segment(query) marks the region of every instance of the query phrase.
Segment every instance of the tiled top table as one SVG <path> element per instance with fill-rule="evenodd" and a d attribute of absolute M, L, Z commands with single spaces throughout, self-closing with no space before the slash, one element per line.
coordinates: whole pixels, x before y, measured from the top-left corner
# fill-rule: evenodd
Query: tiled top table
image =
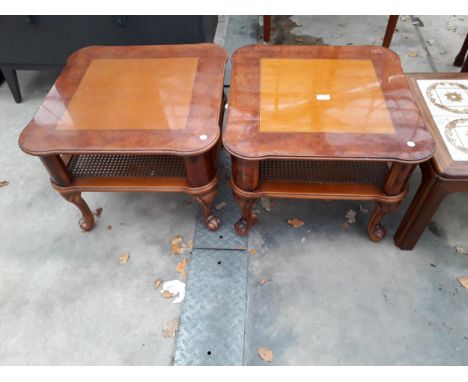
<path fill-rule="evenodd" d="M 289 198 L 370 200 L 376 201 L 376 207 L 369 221 L 368 232 L 371 240 L 380 241 L 385 235 L 385 229 L 380 223 L 384 215 L 395 208 L 405 195 L 408 179 L 416 165 L 431 158 L 435 147 L 432 137 L 426 128 L 402 70 L 398 56 L 388 49 L 372 46 L 357 47 L 317 46 L 246 46 L 234 52 L 226 132 L 223 136 L 223 143 L 232 156 L 232 186 L 243 215 L 236 225 L 236 232 L 246 236 L 252 223 L 251 207 L 256 198 L 263 196 Z"/>
<path fill-rule="evenodd" d="M 436 144 L 436 150 L 432 160 L 421 165 L 422 175 L 422 182 L 395 235 L 395 243 L 402 249 L 412 249 L 419 239 L 445 196 L 454 192 L 468 192 L 468 73 L 421 73 L 409 75 L 411 88 L 420 107 L 426 124 L 432 131 Z"/>
<path fill-rule="evenodd" d="M 84 215 L 80 223 L 83 230 L 90 230 L 94 225 L 93 215 L 79 194 L 86 191 L 136 191 L 185 192 L 193 196 L 202 204 L 208 229 L 216 230 L 220 222 L 212 214 L 210 205 L 217 191 L 216 160 L 220 137 L 220 121 L 222 117 L 224 67 L 227 57 L 225 50 L 213 44 L 194 45 L 140 46 L 110 47 L 96 46 L 82 49 L 71 55 L 66 66 L 32 120 L 20 135 L 19 145 L 27 153 L 39 157 L 49 172 L 53 186 L 64 198 L 77 206 Z"/>

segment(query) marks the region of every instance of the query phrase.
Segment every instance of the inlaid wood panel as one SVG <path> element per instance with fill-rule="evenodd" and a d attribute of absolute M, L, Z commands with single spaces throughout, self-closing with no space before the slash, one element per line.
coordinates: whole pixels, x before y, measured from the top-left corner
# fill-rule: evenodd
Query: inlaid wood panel
<path fill-rule="evenodd" d="M 198 61 L 197 57 L 186 57 L 184 58 L 109 59 L 96 59 L 92 60 L 71 100 L 57 126 L 57 130 L 111 130 L 140 129 L 182 129 L 186 127 Z"/>
<path fill-rule="evenodd" d="M 274 59 L 262 58 L 260 64 L 260 123 L 259 130 L 263 132 L 325 132 L 375 134 L 394 134 L 395 130 L 373 64 L 371 60 L 287 59 Z"/>

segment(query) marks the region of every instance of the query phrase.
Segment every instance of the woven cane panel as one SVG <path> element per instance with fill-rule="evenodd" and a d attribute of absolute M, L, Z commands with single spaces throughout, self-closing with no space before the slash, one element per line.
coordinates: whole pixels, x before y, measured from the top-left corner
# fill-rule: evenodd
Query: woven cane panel
<path fill-rule="evenodd" d="M 183 158 L 169 155 L 143 155 L 121 154 L 84 154 L 82 155 L 74 155 L 71 160 L 68 168 L 73 177 L 185 177 L 185 170 Z"/>
<path fill-rule="evenodd" d="M 341 161 L 305 160 L 265 160 L 260 162 L 260 181 L 285 182 L 320 183 L 362 184 L 372 184 L 383 185 L 386 180 L 388 172 L 388 165 L 384 162 Z"/>

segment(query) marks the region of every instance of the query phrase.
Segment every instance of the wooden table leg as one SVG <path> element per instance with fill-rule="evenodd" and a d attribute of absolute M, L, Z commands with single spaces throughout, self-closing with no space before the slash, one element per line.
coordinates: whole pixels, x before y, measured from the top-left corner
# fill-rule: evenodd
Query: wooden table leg
<path fill-rule="evenodd" d="M 234 195 L 235 200 L 239 205 L 241 209 L 241 217 L 235 224 L 235 230 L 238 235 L 243 236 L 247 236 L 253 223 L 252 218 L 252 209 L 256 199 L 248 199 Z"/>
<path fill-rule="evenodd" d="M 211 191 L 205 194 L 198 196 L 193 197 L 196 201 L 200 203 L 202 210 L 206 227 L 211 231 L 215 231 L 219 229 L 220 225 L 220 219 L 215 216 L 212 211 L 212 203 L 216 197 L 217 191 L 217 187 Z"/>
<path fill-rule="evenodd" d="M 83 231 L 90 231 L 94 226 L 94 216 L 92 212 L 87 204 L 81 196 L 81 192 L 71 192 L 61 191 L 60 194 L 64 199 L 73 204 L 79 209 L 82 214 L 82 218 L 78 221 L 80 226 Z"/>
<path fill-rule="evenodd" d="M 196 156 L 184 157 L 184 158 L 187 179 L 191 187 L 199 187 L 209 184 L 216 176 L 217 169 L 216 171 L 218 144 L 207 152 Z M 205 225 L 211 231 L 216 231 L 220 225 L 220 220 L 212 213 L 212 203 L 216 196 L 217 192 L 217 184 L 211 189 L 201 194 L 192 196 L 196 201 L 200 203 L 203 213 Z"/>
<path fill-rule="evenodd" d="M 398 207 L 399 203 L 392 204 L 382 203 L 376 203 L 375 207 L 369 219 L 368 224 L 368 234 L 371 240 L 375 242 L 379 242 L 386 236 L 387 230 L 381 223 L 381 222 L 385 215 L 393 211 Z"/>
<path fill-rule="evenodd" d="M 389 18 L 386 30 L 384 37 L 382 46 L 388 48 L 389 48 L 393 37 L 394 31 L 395 31 L 398 20 L 399 15 L 390 15 Z"/>
<path fill-rule="evenodd" d="M 461 68 L 461 72 L 468 72 L 468 57 L 467 57 L 464 64 L 463 65 L 462 70 Z"/>
<path fill-rule="evenodd" d="M 433 216 L 443 199 L 448 193 L 444 188 L 443 182 L 433 169 L 431 163 L 425 163 L 421 165 L 423 176 L 421 184 L 416 194 L 400 224 L 394 237 L 395 244 L 401 249 L 405 250 L 409 250 L 413 249 L 415 245 L 430 222 Z"/>
<path fill-rule="evenodd" d="M 70 185 L 72 179 L 60 155 L 53 155 L 49 156 L 40 157 L 41 161 L 48 171 L 51 178 L 51 181 L 59 186 L 65 187 Z M 58 191 L 64 199 L 78 207 L 78 208 L 82 214 L 82 217 L 79 222 L 80 227 L 85 231 L 91 230 L 94 226 L 94 216 L 86 202 L 82 199 L 81 192 Z"/>
<path fill-rule="evenodd" d="M 397 195 L 404 191 L 407 186 L 410 177 L 416 166 L 417 165 L 411 164 L 393 163 L 386 182 L 384 188 L 387 195 Z M 377 203 L 373 212 L 369 219 L 368 226 L 368 233 L 371 240 L 377 242 L 382 240 L 385 236 L 387 231 L 385 227 L 382 226 L 381 222 L 385 215 L 395 210 L 401 202 L 397 202 L 395 203 Z"/>
<path fill-rule="evenodd" d="M 456 57 L 454 62 L 454 66 L 465 66 L 467 65 L 467 61 L 465 61 L 465 57 L 467 56 L 468 46 L 468 32 L 467 35 L 462 46 L 460 51 Z"/>
<path fill-rule="evenodd" d="M 231 157 L 232 163 L 232 170 L 233 182 L 241 189 L 247 191 L 254 191 L 258 187 L 259 179 L 259 161 L 249 161 L 241 159 L 235 157 Z M 243 236 L 247 236 L 253 223 L 252 216 L 252 208 L 256 199 L 251 198 L 247 198 L 241 195 L 238 195 L 234 190 L 234 197 L 241 209 L 241 217 L 235 224 L 235 229 L 238 235 Z"/>
<path fill-rule="evenodd" d="M 264 15 L 263 18 L 263 39 L 265 42 L 269 42 L 271 37 L 271 15 Z"/>

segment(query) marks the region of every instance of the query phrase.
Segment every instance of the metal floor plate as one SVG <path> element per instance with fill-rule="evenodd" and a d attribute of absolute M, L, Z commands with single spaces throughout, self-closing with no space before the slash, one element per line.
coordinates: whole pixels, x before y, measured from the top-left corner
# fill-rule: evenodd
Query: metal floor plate
<path fill-rule="evenodd" d="M 240 237 L 235 233 L 234 224 L 241 215 L 240 207 L 235 203 L 230 186 L 231 164 L 230 157 L 225 150 L 221 149 L 219 160 L 219 174 L 218 193 L 213 205 L 213 211 L 221 220 L 219 231 L 211 232 L 206 229 L 201 214 L 197 215 L 194 237 L 193 250 L 188 267 L 187 289 L 181 316 L 181 322 L 176 344 L 174 365 L 243 365 L 247 292 L 247 280 L 249 257 L 247 251 L 248 237 Z M 245 27 L 245 18 L 228 25 L 229 36 L 239 36 L 238 31 Z M 242 40 L 224 44 L 232 50 L 247 43 Z M 258 29 L 258 16 L 252 16 L 249 24 L 254 30 Z M 230 63 L 227 64 L 226 79 L 230 77 Z M 229 93 L 229 88 L 225 88 L 225 92 Z M 251 39 L 257 40 L 256 36 Z"/>
<path fill-rule="evenodd" d="M 221 220 L 221 227 L 217 232 L 211 232 L 206 229 L 200 213 L 197 217 L 194 238 L 193 250 L 188 268 L 187 290 L 181 317 L 181 323 L 176 345 L 174 365 L 242 365 L 243 361 L 246 308 L 247 274 L 248 270 L 247 237 L 239 237 L 234 230 L 234 224 L 240 214 L 240 209 L 234 201 L 229 185 L 230 173 L 230 157 L 223 149 L 221 152 L 219 174 L 220 178 L 218 194 L 214 205 L 223 202 L 224 206 L 219 209 L 214 208 L 214 212 Z"/>
<path fill-rule="evenodd" d="M 241 250 L 247 248 L 248 238 L 237 235 L 234 229 L 234 224 L 239 218 L 241 214 L 239 206 L 235 203 L 229 183 L 230 181 L 231 167 L 230 158 L 227 152 L 222 148 L 220 155 L 218 193 L 216 199 L 213 204 L 213 209 L 214 213 L 221 221 L 221 225 L 217 232 L 212 232 L 206 229 L 201 215 L 199 213 L 197 216 L 194 239 L 194 248 L 203 249 L 224 249 Z M 216 206 L 223 202 L 227 204 L 218 210 Z"/>
<path fill-rule="evenodd" d="M 248 255 L 246 251 L 195 249 L 188 267 L 189 275 L 187 285 L 187 291 L 181 318 L 180 330 L 177 339 L 174 365 L 187 365 L 243 365 L 244 332 L 246 308 L 246 292 L 248 261 Z"/>

